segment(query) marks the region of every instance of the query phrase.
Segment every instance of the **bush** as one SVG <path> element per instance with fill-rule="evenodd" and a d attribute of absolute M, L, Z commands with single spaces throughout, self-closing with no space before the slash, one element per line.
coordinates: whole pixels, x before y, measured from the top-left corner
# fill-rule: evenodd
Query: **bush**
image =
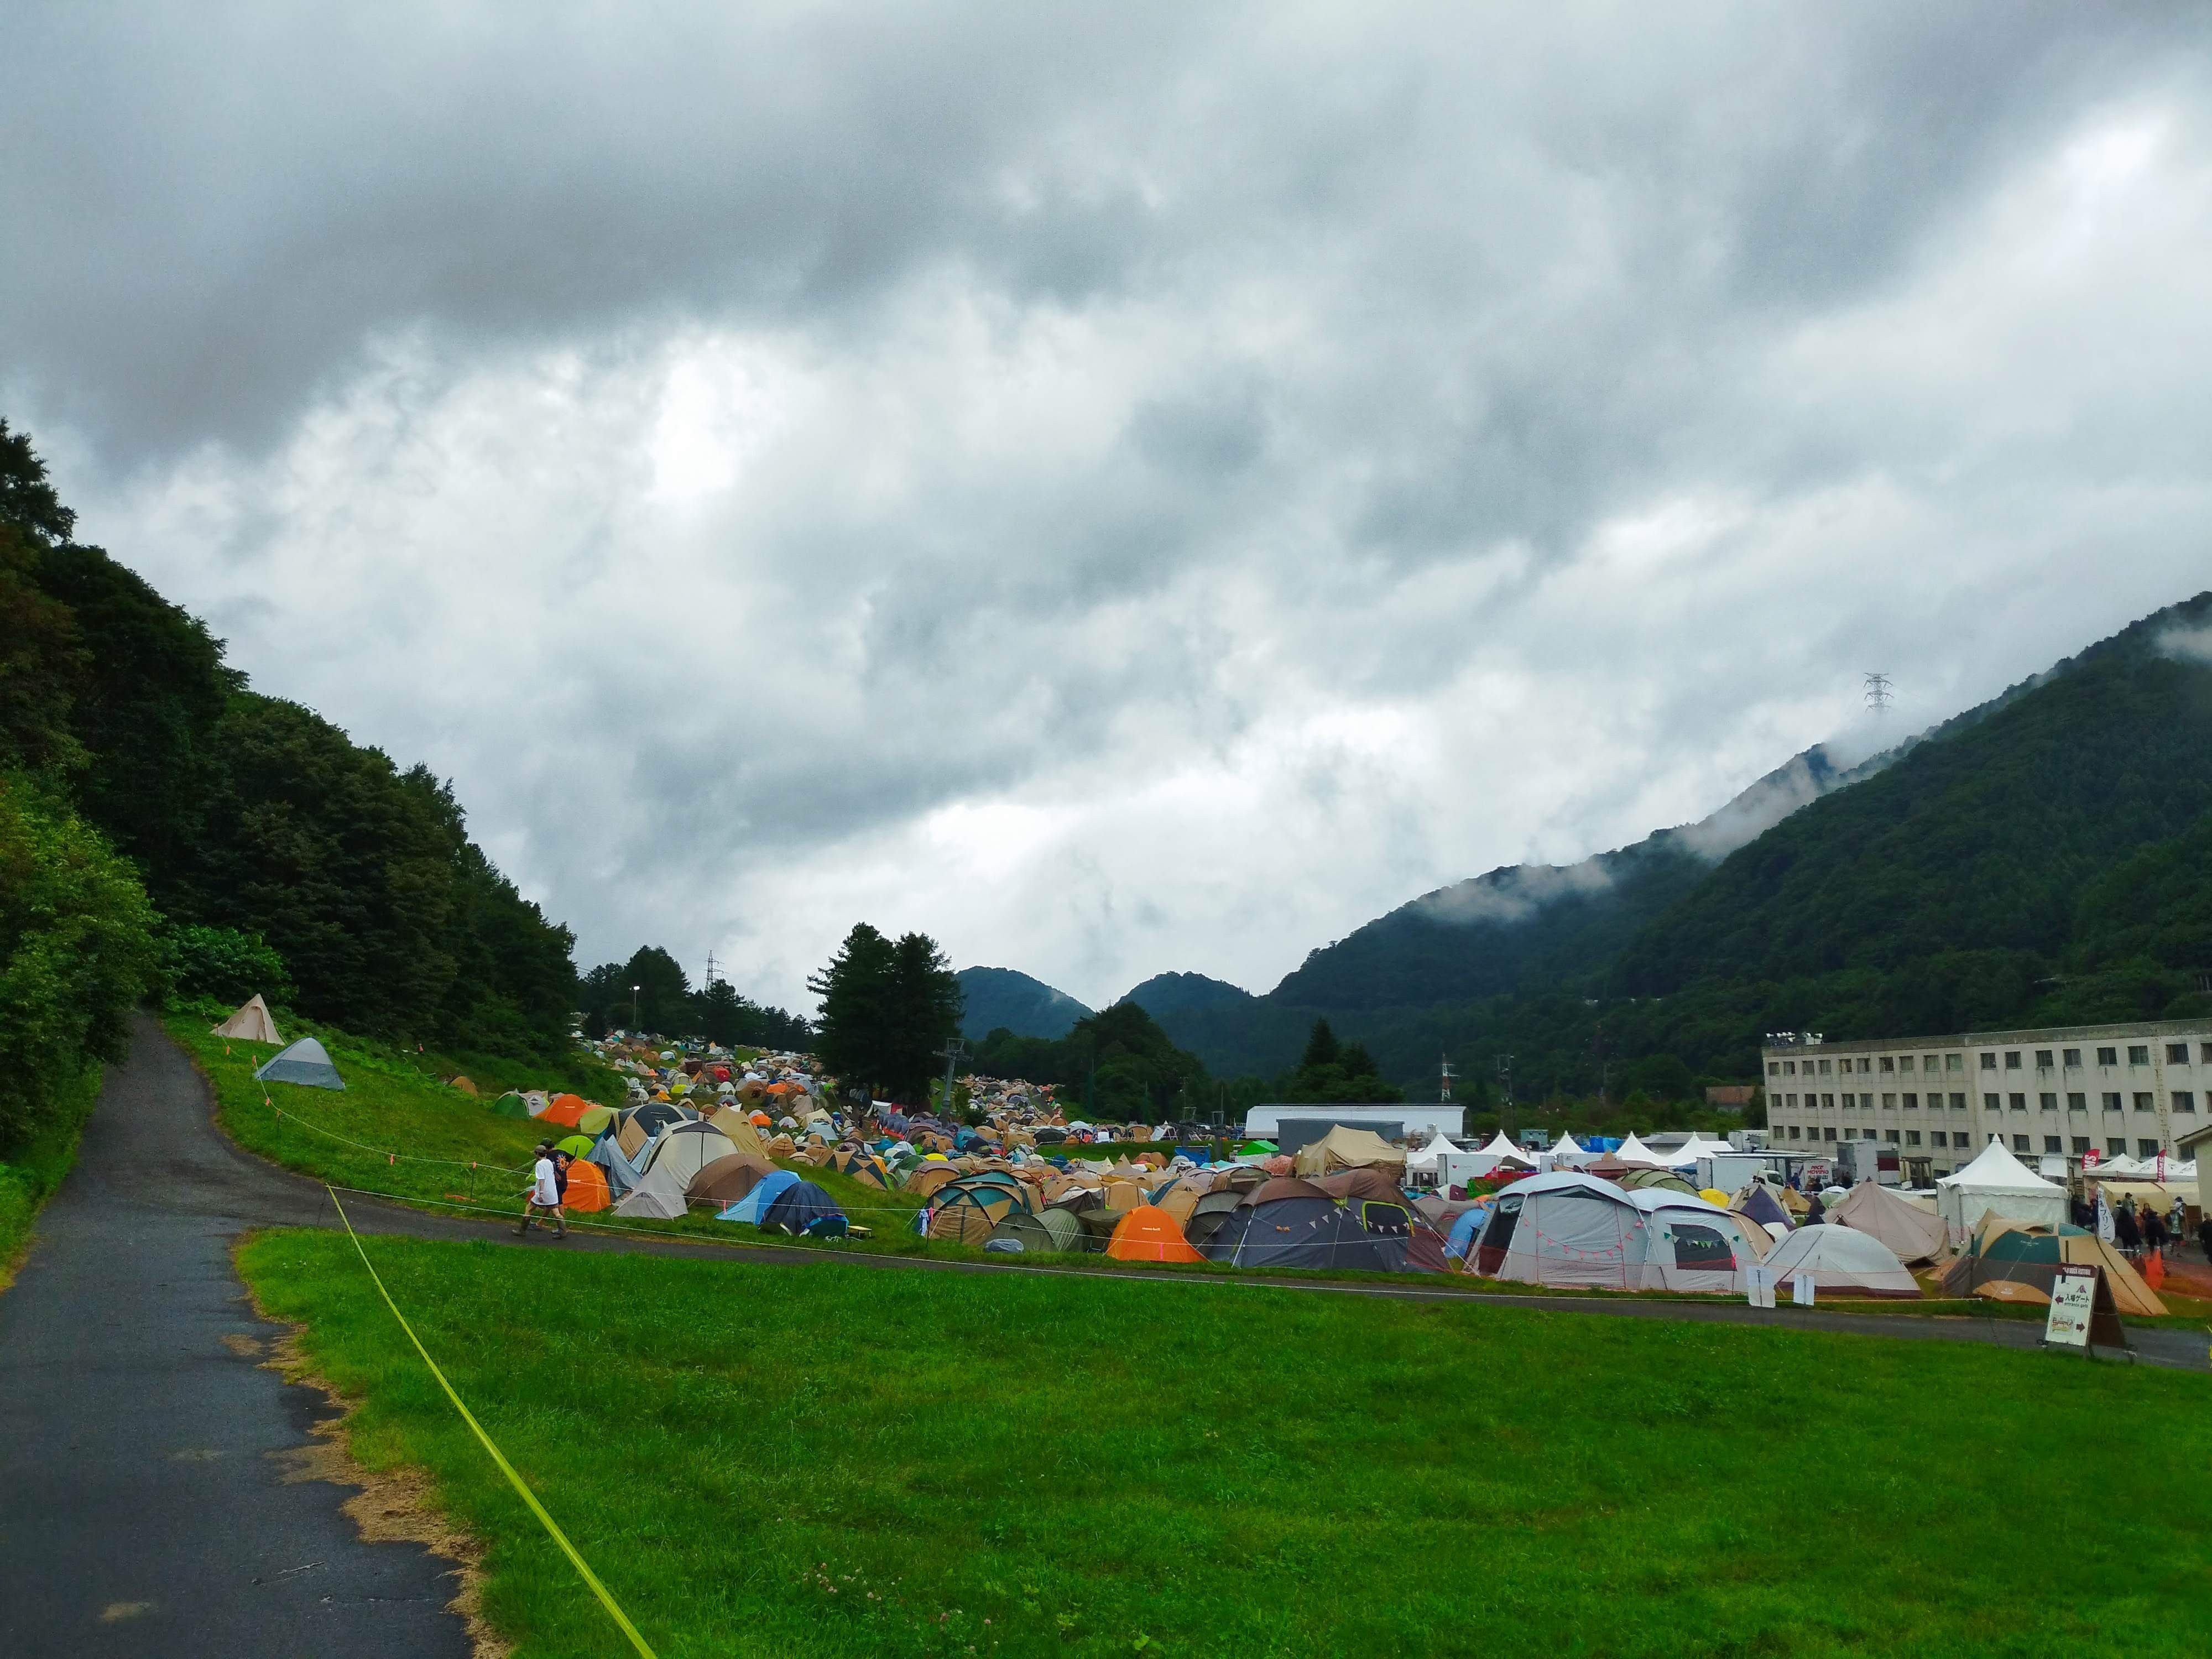
<path fill-rule="evenodd" d="M 227 927 L 189 926 L 167 931 L 161 939 L 163 966 L 173 1002 L 210 998 L 234 1008 L 258 993 L 271 1004 L 288 999 L 294 988 L 281 955 L 259 935 Z"/>

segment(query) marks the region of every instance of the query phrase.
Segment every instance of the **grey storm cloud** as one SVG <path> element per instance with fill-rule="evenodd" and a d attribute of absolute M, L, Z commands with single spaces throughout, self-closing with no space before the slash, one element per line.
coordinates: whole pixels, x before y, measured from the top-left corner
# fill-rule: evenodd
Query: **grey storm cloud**
<path fill-rule="evenodd" d="M 649 940 L 738 954 L 758 991 L 786 996 L 859 914 L 932 927 L 962 956 L 1030 967 L 1095 1004 L 1164 967 L 1267 981 L 1315 942 L 1474 868 L 1557 862 L 1705 816 L 1836 724 L 1857 671 L 1892 671 L 1926 725 L 2179 592 L 2212 509 L 2194 412 L 2212 343 L 2191 293 L 2212 145 L 2207 16 L 2198 7 L 1986 4 L 1929 9 L 820 6 L 17 9 L 0 56 L 0 399 L 42 442 L 94 534 L 215 623 L 256 680 L 454 777 L 493 853 L 602 956 Z"/>

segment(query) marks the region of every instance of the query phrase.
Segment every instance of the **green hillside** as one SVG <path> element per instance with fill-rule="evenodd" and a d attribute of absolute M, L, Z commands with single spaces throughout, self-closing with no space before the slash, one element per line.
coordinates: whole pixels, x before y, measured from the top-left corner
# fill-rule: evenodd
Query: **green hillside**
<path fill-rule="evenodd" d="M 961 1031 L 970 1042 L 980 1042 L 996 1030 L 1006 1030 L 1018 1036 L 1051 1039 L 1063 1038 L 1076 1024 L 1093 1012 L 1072 996 L 1016 969 L 977 966 L 960 970 L 957 975 L 964 1000 Z"/>

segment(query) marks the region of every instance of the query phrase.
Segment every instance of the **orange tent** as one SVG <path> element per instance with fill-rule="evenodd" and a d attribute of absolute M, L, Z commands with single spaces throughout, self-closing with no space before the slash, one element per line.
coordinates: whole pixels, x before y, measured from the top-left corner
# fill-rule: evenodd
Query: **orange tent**
<path fill-rule="evenodd" d="M 565 1127 L 575 1127 L 584 1112 L 589 1109 L 590 1103 L 572 1094 L 563 1094 L 553 1097 L 540 1117 L 540 1121 L 556 1124 Z"/>
<path fill-rule="evenodd" d="M 1109 1257 L 1124 1261 L 1198 1262 L 1205 1259 L 1186 1239 L 1172 1217 L 1155 1206 L 1141 1205 L 1129 1211 L 1116 1226 L 1106 1251 Z"/>
<path fill-rule="evenodd" d="M 586 1213 L 607 1209 L 612 1202 L 608 1184 L 599 1167 L 584 1159 L 574 1159 L 568 1164 L 563 1204 L 568 1211 Z"/>

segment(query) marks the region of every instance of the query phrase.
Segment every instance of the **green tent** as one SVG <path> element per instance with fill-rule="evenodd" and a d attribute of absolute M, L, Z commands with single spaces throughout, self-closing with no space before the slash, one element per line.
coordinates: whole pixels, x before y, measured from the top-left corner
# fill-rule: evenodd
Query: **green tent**
<path fill-rule="evenodd" d="M 556 1150 L 565 1152 L 574 1158 L 587 1158 L 595 1143 L 589 1137 L 578 1134 L 567 1137 L 556 1143 Z"/>
<path fill-rule="evenodd" d="M 1018 1210 L 1006 1216 L 992 1232 L 989 1243 L 1012 1240 L 1020 1245 L 1022 1253 L 1077 1253 L 1085 1249 L 1081 1227 L 1077 1217 L 1064 1209 L 1048 1208 L 1037 1214 Z"/>
<path fill-rule="evenodd" d="M 524 1097 L 520 1092 L 511 1091 L 492 1102 L 491 1109 L 495 1114 L 505 1117 L 526 1119 L 530 1116 Z"/>
<path fill-rule="evenodd" d="M 1239 1150 L 1239 1156 L 1273 1155 L 1279 1153 L 1279 1149 L 1276 1143 L 1264 1139 L 1255 1139 L 1246 1142 Z"/>

